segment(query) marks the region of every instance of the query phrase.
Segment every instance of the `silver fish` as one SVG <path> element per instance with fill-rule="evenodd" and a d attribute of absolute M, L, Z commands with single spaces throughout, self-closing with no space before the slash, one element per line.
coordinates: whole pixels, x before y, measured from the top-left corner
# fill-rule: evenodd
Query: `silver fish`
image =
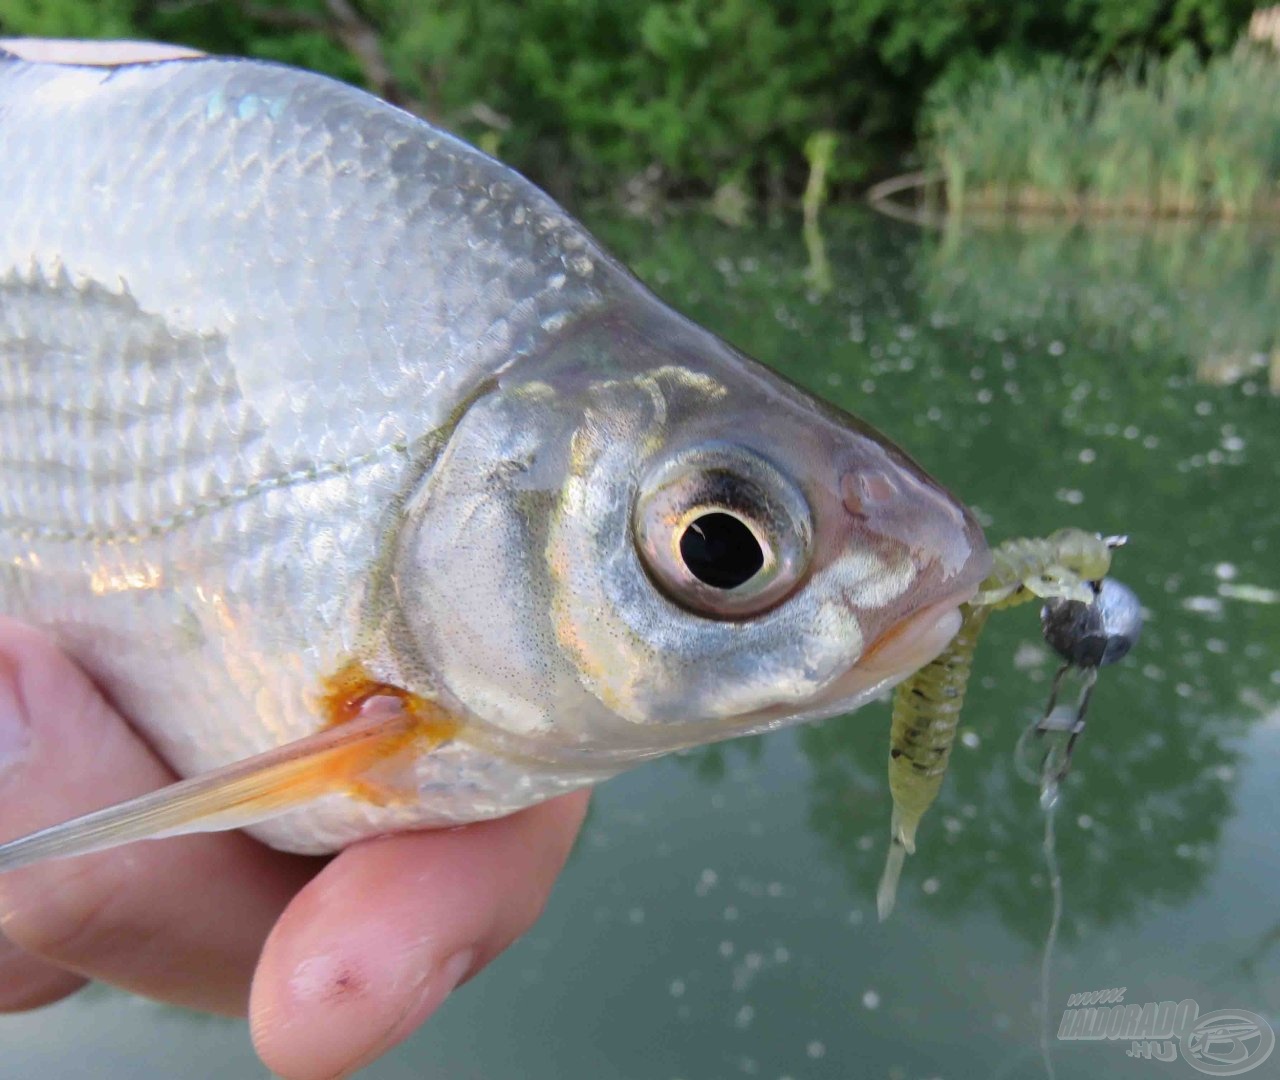
<path fill-rule="evenodd" d="M 377 833 L 497 817 L 680 748 L 853 710 L 931 660 L 951 638 L 990 561 L 981 531 L 968 511 L 876 430 L 805 393 L 660 303 L 540 189 L 457 138 L 344 83 L 269 63 L 197 56 L 103 68 L 4 56 L 0 72 L 0 610 L 48 628 L 180 774 L 195 780 L 1 846 L 0 870 L 161 834 L 244 826 L 277 849 L 323 853 Z"/>

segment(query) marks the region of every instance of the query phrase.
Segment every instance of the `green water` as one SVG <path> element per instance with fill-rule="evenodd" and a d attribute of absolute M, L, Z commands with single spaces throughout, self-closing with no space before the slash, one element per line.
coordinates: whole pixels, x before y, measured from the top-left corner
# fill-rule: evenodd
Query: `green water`
<path fill-rule="evenodd" d="M 1124 985 L 1126 1003 L 1195 998 L 1203 1012 L 1234 1006 L 1280 1020 L 1280 582 L 1280 399 L 1269 390 L 1271 356 L 1280 378 L 1280 270 L 1275 239 L 1246 230 L 1085 233 L 1065 228 L 936 235 L 867 215 L 843 215 L 825 227 L 834 290 L 813 294 L 797 225 L 741 232 L 687 220 L 664 227 L 596 221 L 599 234 L 667 298 L 732 341 L 886 430 L 976 508 L 993 539 L 1074 524 L 1132 536 L 1114 568 L 1150 608 L 1146 635 L 1127 663 L 1105 672 L 1057 819 L 1066 913 L 1050 981 L 1054 1032 L 1068 994 Z M 1053 666 L 1029 609 L 993 620 L 983 642 L 952 772 L 907 867 L 896 914 L 879 926 L 872 903 L 887 836 L 886 706 L 872 705 L 854 717 L 653 763 L 605 785 L 546 916 L 531 935 L 454 998 L 416 1038 L 362 1075 L 377 1079 L 437 1077 L 453 1080 L 651 1080 L 1040 1077 L 1038 975 L 1050 908 L 1035 791 L 1013 774 L 1012 751 L 1019 732 L 1044 703 Z M 244 1029 L 94 990 L 36 1015 L 0 1021 L 0 1077 L 260 1077 Z M 1057 1077 L 1199 1077 L 1187 1063 L 1132 1062 L 1121 1042 L 1055 1044 Z M 1280 1052 L 1248 1076 L 1280 1076 Z"/>

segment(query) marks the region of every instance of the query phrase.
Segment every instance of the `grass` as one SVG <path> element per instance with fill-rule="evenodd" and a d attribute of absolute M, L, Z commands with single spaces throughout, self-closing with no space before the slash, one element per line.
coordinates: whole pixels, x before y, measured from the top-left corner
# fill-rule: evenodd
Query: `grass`
<path fill-rule="evenodd" d="M 930 166 L 939 176 L 951 210 L 968 207 L 1155 216 L 1280 217 L 1280 58 L 1273 50 L 1243 45 L 1231 53 L 1201 61 L 1188 51 L 1107 73 L 1068 63 L 1046 63 L 1027 73 L 997 64 L 985 78 L 963 85 L 943 84 L 930 95 L 923 114 L 923 140 Z"/>

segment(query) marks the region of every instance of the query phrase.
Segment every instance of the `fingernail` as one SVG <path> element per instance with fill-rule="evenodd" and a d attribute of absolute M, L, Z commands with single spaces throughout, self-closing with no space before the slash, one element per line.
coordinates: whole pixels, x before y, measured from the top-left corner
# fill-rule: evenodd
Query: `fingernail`
<path fill-rule="evenodd" d="M 18 696 L 16 688 L 16 672 L 10 663 L 0 659 L 0 775 L 21 762 L 25 756 L 30 742 L 30 735 L 26 715 Z"/>
<path fill-rule="evenodd" d="M 471 968 L 475 958 L 475 948 L 466 948 L 456 953 L 441 965 L 438 978 L 440 986 L 440 994 L 442 998 L 452 992 Z"/>
<path fill-rule="evenodd" d="M 425 1018 L 435 1012 L 458 985 L 473 965 L 476 953 L 475 948 L 466 948 L 453 954 L 436 969 L 435 973 L 423 982 L 421 996 L 405 1013 L 382 1041 L 374 1057 L 378 1056 L 405 1039 L 423 1023 Z"/>

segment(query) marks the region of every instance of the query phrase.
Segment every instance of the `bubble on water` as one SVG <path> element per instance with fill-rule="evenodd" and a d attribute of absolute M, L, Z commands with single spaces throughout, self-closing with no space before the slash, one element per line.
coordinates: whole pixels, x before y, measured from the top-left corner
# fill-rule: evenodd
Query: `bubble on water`
<path fill-rule="evenodd" d="M 876 990 L 872 989 L 868 989 L 864 993 L 861 1000 L 864 1007 L 869 1010 L 874 1010 L 878 1008 L 880 1004 L 880 996 Z"/>
<path fill-rule="evenodd" d="M 857 844 L 858 849 L 864 851 L 871 850 L 877 841 L 873 835 L 868 833 L 858 837 Z"/>
<path fill-rule="evenodd" d="M 643 924 L 645 917 L 645 913 L 643 907 L 635 907 L 629 910 L 628 917 L 629 921 L 634 925 Z"/>
<path fill-rule="evenodd" d="M 850 910 L 847 917 L 847 922 L 853 926 L 861 925 L 864 920 L 864 913 L 859 909 L 855 908 Z M 1275 675 L 1280 676 L 1280 672 L 1276 672 Z"/>
<path fill-rule="evenodd" d="M 1092 817 L 1086 813 L 1082 813 L 1077 818 L 1077 825 L 1082 829 L 1086 830 L 1091 828 L 1094 822 Z"/>
<path fill-rule="evenodd" d="M 968 749 L 977 749 L 981 744 L 981 738 L 977 732 L 970 730 L 966 730 L 960 734 L 960 741 L 963 746 Z"/>
<path fill-rule="evenodd" d="M 731 957 L 736 949 L 732 941 L 724 940 L 720 942 L 718 949 L 720 955 L 725 958 Z"/>
<path fill-rule="evenodd" d="M 1072 505 L 1079 505 L 1083 503 L 1084 499 L 1084 493 L 1077 489 L 1058 489 L 1055 493 L 1055 497 L 1060 501 Z"/>
<path fill-rule="evenodd" d="M 707 868 L 702 871 L 698 882 L 695 886 L 695 894 L 700 897 L 705 896 L 718 884 L 718 875 L 713 869 Z"/>
<path fill-rule="evenodd" d="M 1054 340 L 1049 343 L 1047 350 L 1049 354 L 1055 357 L 1060 357 L 1066 352 L 1066 346 L 1062 341 Z"/>
<path fill-rule="evenodd" d="M 806 1050 L 808 1057 L 815 1060 L 820 1059 L 826 1055 L 826 1048 L 824 1043 L 818 1040 L 813 1040 L 808 1043 Z"/>
<path fill-rule="evenodd" d="M 1195 404 L 1194 409 L 1195 414 L 1202 417 L 1212 414 L 1213 410 L 1213 404 L 1207 401 L 1200 401 Z"/>
<path fill-rule="evenodd" d="M 1232 580 L 1236 577 L 1238 572 L 1237 568 L 1234 564 L 1227 562 L 1220 562 L 1214 568 L 1214 574 L 1219 580 L 1226 581 Z"/>
<path fill-rule="evenodd" d="M 737 1012 L 734 1020 L 735 1026 L 741 1029 L 745 1029 L 749 1027 L 755 1015 L 755 1008 L 748 1004 L 742 1006 Z"/>
<path fill-rule="evenodd" d="M 736 906 L 730 905 L 725 907 L 723 914 L 724 921 L 732 922 L 737 920 L 739 916 L 739 912 Z"/>
<path fill-rule="evenodd" d="M 1135 425 L 1129 425 L 1124 428 L 1122 432 L 1123 437 L 1127 440 L 1135 440 L 1140 436 L 1140 431 Z"/>
<path fill-rule="evenodd" d="M 1012 660 L 1013 668 L 1020 672 L 1032 672 L 1043 667 L 1049 657 L 1048 650 L 1032 641 L 1020 642 L 1015 650 Z"/>
<path fill-rule="evenodd" d="M 1224 640 L 1217 638 L 1208 638 L 1205 642 L 1205 647 L 1208 652 L 1220 655 L 1225 654 L 1228 650 L 1228 644 Z"/>
<path fill-rule="evenodd" d="M 1221 615 L 1223 611 L 1223 604 L 1220 598 L 1214 597 L 1197 595 L 1184 598 L 1181 605 L 1185 610 L 1201 614 L 1216 615 Z"/>
<path fill-rule="evenodd" d="M 994 396 L 992 391 L 987 388 L 981 388 L 975 395 L 975 400 L 980 404 L 988 404 L 992 401 Z"/>
<path fill-rule="evenodd" d="M 1235 435 L 1223 438 L 1221 445 L 1224 451 L 1231 452 L 1239 452 L 1244 450 L 1246 446 L 1245 440 Z"/>
<path fill-rule="evenodd" d="M 1078 455 L 1078 460 L 1084 464 L 1090 464 L 1096 461 L 1097 455 L 1096 451 L 1091 448 L 1083 448 Z"/>
<path fill-rule="evenodd" d="M 674 998 L 680 998 L 686 993 L 686 985 L 684 980 L 678 978 L 671 981 L 669 985 L 669 993 Z"/>
<path fill-rule="evenodd" d="M 926 878 L 922 883 L 921 888 L 924 893 L 928 895 L 936 894 L 940 888 L 940 880 L 934 877 Z"/>
<path fill-rule="evenodd" d="M 774 949 L 773 958 L 776 963 L 781 964 L 789 962 L 790 958 L 790 951 L 784 946 L 779 945 Z"/>

